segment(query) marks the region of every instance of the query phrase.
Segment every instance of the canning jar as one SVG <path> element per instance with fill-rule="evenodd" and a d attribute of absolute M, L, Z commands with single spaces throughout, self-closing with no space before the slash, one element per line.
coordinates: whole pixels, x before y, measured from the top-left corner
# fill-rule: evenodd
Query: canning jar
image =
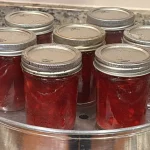
<path fill-rule="evenodd" d="M 76 48 L 81 51 L 82 55 L 82 65 L 83 63 L 82 71 L 81 76 L 80 74 L 78 93 L 78 101 L 77 99 L 78 104 L 87 104 L 91 103 L 95 101 L 94 90 L 95 84 L 93 78 L 93 71 L 94 69 L 93 64 L 95 49 L 101 46 L 105 43 L 105 31 L 93 25 L 87 24 L 69 24 L 67 25 L 63 25 L 55 29 L 54 30 L 53 35 L 53 39 L 55 43 L 63 44 L 67 44 L 72 46 Z"/>
<path fill-rule="evenodd" d="M 81 58 L 81 52 L 69 46 L 53 44 L 43 44 L 37 45 L 29 48 L 23 53 L 22 60 L 22 67 L 24 71 L 25 83 L 26 110 L 27 122 L 29 124 L 39 126 L 52 128 L 67 129 L 73 129 L 75 121 L 76 115 L 77 92 L 79 72 L 80 72 L 82 63 Z"/>
<path fill-rule="evenodd" d="M 150 53 L 150 26 L 148 25 L 138 25 L 131 27 L 125 30 L 124 33 L 123 38 L 123 42 L 126 43 L 134 45 L 139 46 L 144 49 L 147 49 Z M 149 92 L 149 98 L 148 103 L 147 105 L 149 109 L 150 107 L 150 89 Z"/>
<path fill-rule="evenodd" d="M 53 16 L 47 13 L 39 11 L 18 11 L 9 14 L 5 16 L 5 24 L 10 27 L 15 27 L 24 28 L 32 31 L 36 34 L 37 38 L 37 44 L 51 43 L 52 41 L 52 35 L 54 19 Z"/>
<path fill-rule="evenodd" d="M 135 46 L 126 44 L 109 44 L 96 50 L 95 55 L 94 65 L 96 70 L 96 78 L 97 84 L 96 82 L 97 96 L 97 115 L 96 119 L 98 127 L 104 129 L 111 129 L 129 127 L 138 125 L 142 124 L 146 122 L 145 118 L 146 112 L 146 106 L 148 98 L 149 85 L 150 61 L 150 55 L 147 51 Z"/>
<path fill-rule="evenodd" d="M 32 45 L 36 44 L 36 35 L 32 32 L 23 29 L 13 28 L 0 28 L 0 110 L 7 111 L 15 111 L 23 109 L 24 107 L 25 100 L 24 95 L 24 86 L 23 75 L 22 70 L 20 65 L 21 61 L 21 54 L 24 49 Z"/>
<path fill-rule="evenodd" d="M 106 32 L 106 44 L 118 43 L 122 43 L 123 31 L 128 27 L 132 26 L 134 24 L 134 20 L 135 16 L 133 12 L 126 9 L 114 7 L 103 7 L 99 8 L 96 8 L 92 10 L 87 13 L 87 23 L 93 24 L 103 28 Z"/>

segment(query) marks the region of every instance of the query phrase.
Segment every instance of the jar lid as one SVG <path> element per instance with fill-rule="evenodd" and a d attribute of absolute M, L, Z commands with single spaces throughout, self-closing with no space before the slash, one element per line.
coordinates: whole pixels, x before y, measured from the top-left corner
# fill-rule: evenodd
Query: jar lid
<path fill-rule="evenodd" d="M 133 77 L 145 75 L 150 73 L 150 55 L 147 50 L 143 50 L 142 48 L 137 47 L 133 45 L 125 44 L 109 44 L 104 46 L 103 46 L 96 50 L 95 55 L 94 65 L 96 69 L 107 74 L 115 76 L 124 77 Z"/>
<path fill-rule="evenodd" d="M 76 47 L 76 48 L 81 50 L 82 51 L 87 51 L 99 46 L 100 44 L 101 46 L 103 42 L 104 44 L 105 36 L 105 31 L 102 29 L 96 26 L 88 24 L 66 24 L 68 25 L 63 25 L 55 29 L 54 28 L 53 36 L 53 40 L 55 43 L 64 44 L 70 45 Z"/>
<path fill-rule="evenodd" d="M 130 43 L 134 44 L 144 47 L 150 47 L 150 26 L 146 25 L 148 26 L 144 25 L 139 25 L 141 26 L 137 25 L 139 26 L 134 26 L 129 28 L 124 31 L 123 40 L 124 42 L 128 43 L 132 44 Z"/>
<path fill-rule="evenodd" d="M 22 51 L 28 47 L 36 44 L 36 35 L 32 32 L 24 29 L 18 28 L 11 28 L 7 27 L 5 28 L 0 28 L 0 56 L 16 56 L 21 55 Z"/>
<path fill-rule="evenodd" d="M 22 57 L 22 66 L 25 71 L 28 72 L 37 76 L 50 77 L 57 77 L 70 75 L 75 73 L 81 70 L 82 61 L 81 52 L 74 48 L 66 45 L 54 44 L 39 44 L 41 45 L 37 45 L 30 47 L 23 52 Z"/>
<path fill-rule="evenodd" d="M 135 16 L 133 12 L 126 9 L 114 7 L 100 7 L 102 8 L 97 8 L 92 10 L 87 13 L 87 22 L 101 27 L 105 29 L 106 30 L 110 31 L 117 30 L 122 30 L 128 27 L 133 25 L 134 24 L 134 20 Z"/>
<path fill-rule="evenodd" d="M 9 14 L 5 16 L 5 22 L 7 26 L 16 27 L 24 28 L 32 31 L 36 33 L 36 35 L 38 35 L 50 32 L 53 30 L 54 17 L 51 15 L 47 13 L 38 11 L 16 11 L 18 12 L 14 12 Z"/>

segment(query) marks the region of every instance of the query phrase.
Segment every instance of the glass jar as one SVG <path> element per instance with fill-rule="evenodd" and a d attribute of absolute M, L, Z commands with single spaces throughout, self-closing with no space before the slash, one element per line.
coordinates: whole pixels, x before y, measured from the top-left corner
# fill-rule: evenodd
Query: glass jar
<path fill-rule="evenodd" d="M 24 95 L 24 83 L 22 70 L 20 65 L 21 59 L 21 54 L 24 49 L 35 44 L 36 44 L 36 35 L 33 33 L 29 31 L 23 29 L 13 28 L 0 28 L 0 110 L 7 111 L 15 111 L 23 109 L 24 107 L 25 100 Z"/>
<path fill-rule="evenodd" d="M 53 39 L 55 43 L 63 44 L 67 44 L 72 46 L 76 48 L 81 51 L 82 55 L 82 66 L 83 64 L 82 70 L 82 74 L 80 75 L 78 93 L 78 104 L 87 104 L 92 103 L 95 101 L 94 90 L 95 84 L 93 78 L 93 71 L 94 69 L 93 64 L 95 49 L 101 46 L 105 43 L 104 38 L 105 40 L 105 31 L 96 26 L 95 26 L 88 24 L 69 24 L 67 25 L 63 25 L 55 29 L 54 30 L 53 35 Z"/>
<path fill-rule="evenodd" d="M 100 8 L 96 8 L 88 12 L 87 17 L 87 23 L 93 24 L 103 28 L 106 32 L 106 44 L 118 43 L 122 43 L 123 32 L 124 30 L 125 29 L 133 25 L 134 24 L 134 20 L 135 16 L 133 12 L 126 9 L 114 7 L 102 7 Z"/>
<path fill-rule="evenodd" d="M 150 53 L 150 26 L 148 25 L 137 25 L 132 27 L 131 27 L 125 30 L 124 33 L 123 38 L 123 42 L 126 43 L 138 46 L 144 49 L 147 49 Z M 150 89 L 149 92 L 149 98 L 148 103 L 147 105 L 149 109 L 150 107 Z"/>
<path fill-rule="evenodd" d="M 76 106 L 78 81 L 79 73 L 81 69 L 81 64 L 82 64 L 80 51 L 77 50 L 69 46 L 53 44 L 43 44 L 37 45 L 29 48 L 23 53 L 22 60 L 22 67 L 24 71 L 25 85 L 26 107 L 26 113 L 27 123 L 32 125 L 46 127 L 50 128 L 69 129 L 73 129 L 75 121 L 76 115 Z"/>
<path fill-rule="evenodd" d="M 52 41 L 52 35 L 54 19 L 53 16 L 47 13 L 39 11 L 18 11 L 9 14 L 5 16 L 5 23 L 7 26 L 14 27 L 24 28 L 33 31 L 37 36 L 37 44 L 51 43 Z"/>
<path fill-rule="evenodd" d="M 96 50 L 94 63 L 96 75 L 97 103 L 97 115 L 96 119 L 98 127 L 104 129 L 111 129 L 129 127 L 138 125 L 142 124 L 146 122 L 146 106 L 148 98 L 149 85 L 150 61 L 150 55 L 147 51 L 132 45 L 124 44 L 110 44 L 100 48 Z"/>

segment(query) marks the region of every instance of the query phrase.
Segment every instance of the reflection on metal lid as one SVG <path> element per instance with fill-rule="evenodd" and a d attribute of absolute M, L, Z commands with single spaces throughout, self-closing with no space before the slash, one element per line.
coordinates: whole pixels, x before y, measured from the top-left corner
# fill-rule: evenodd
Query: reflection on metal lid
<path fill-rule="evenodd" d="M 6 25 L 14 27 L 19 27 L 28 29 L 33 31 L 37 34 L 39 34 L 43 32 L 47 32 L 51 30 L 52 32 L 54 19 L 53 16 L 47 13 L 38 11 L 17 11 L 19 12 L 14 12 L 10 14 L 6 15 L 5 20 Z"/>
<path fill-rule="evenodd" d="M 134 26 L 129 28 L 124 31 L 124 37 L 125 41 L 127 41 L 137 44 L 139 44 L 139 46 L 145 46 L 143 45 L 148 46 L 150 47 L 150 26 L 142 25 L 140 26 Z"/>
<path fill-rule="evenodd" d="M 73 59 L 74 59 L 74 58 L 76 55 L 77 54 L 73 51 L 69 51 L 68 49 L 64 49 L 59 47 L 44 47 L 43 45 L 43 48 L 41 47 L 35 49 L 31 49 L 27 54 L 29 58 L 30 59 L 39 63 L 48 63 L 46 64 L 50 63 L 54 64 L 57 63 L 55 64 L 60 63 L 64 63 Z"/>
<path fill-rule="evenodd" d="M 16 28 L 0 28 L 0 53 L 1 57 L 2 55 L 6 56 L 6 55 L 10 56 L 15 55 L 21 55 L 22 50 L 26 49 L 26 48 L 35 44 L 36 44 L 36 35 L 32 32 L 24 29 Z"/>
<path fill-rule="evenodd" d="M 82 47 L 83 49 L 89 47 L 96 46 L 94 45 L 99 45 L 104 42 L 105 38 L 105 31 L 102 29 L 96 26 L 88 24 L 70 24 L 66 25 L 63 25 L 55 29 L 53 33 L 53 39 L 55 43 L 66 44 L 76 47 Z"/>
<path fill-rule="evenodd" d="M 38 76 L 52 76 L 50 77 L 62 76 L 72 74 L 78 72 L 81 68 L 81 52 L 72 47 L 64 45 L 54 44 L 40 44 L 42 45 L 38 45 L 30 47 L 25 51 L 23 53 L 22 62 L 23 68 L 32 74 L 36 74 Z"/>
<path fill-rule="evenodd" d="M 134 19 L 135 17 L 133 12 L 126 9 L 114 7 L 100 7 L 102 8 L 97 8 L 92 10 L 88 12 L 87 17 L 87 22 L 92 24 L 97 25 L 104 28 L 106 30 L 115 30 L 124 29 L 134 24 Z"/>
<path fill-rule="evenodd" d="M 108 74 L 116 76 L 120 76 L 124 77 L 131 76 L 141 76 L 141 75 L 150 73 L 150 67 L 149 69 L 150 61 L 150 54 L 148 53 L 149 52 L 138 47 L 126 44 L 109 44 L 98 49 L 95 53 L 96 57 L 95 58 L 95 67 L 99 70 Z"/>

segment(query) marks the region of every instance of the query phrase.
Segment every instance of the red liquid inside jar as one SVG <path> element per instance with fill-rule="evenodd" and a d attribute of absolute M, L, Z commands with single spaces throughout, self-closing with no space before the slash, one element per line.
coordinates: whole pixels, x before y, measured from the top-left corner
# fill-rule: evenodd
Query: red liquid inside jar
<path fill-rule="evenodd" d="M 126 78 L 116 77 L 104 74 L 97 71 L 96 70 L 97 86 L 97 124 L 100 128 L 105 129 L 113 129 L 118 128 L 129 127 L 139 125 L 145 123 L 146 105 L 148 97 L 149 83 L 148 81 L 149 77 L 148 75 L 143 76 L 139 77 Z"/>
<path fill-rule="evenodd" d="M 39 35 L 37 35 L 37 44 L 43 44 L 48 43 L 52 43 L 52 32 L 48 33 Z"/>
<path fill-rule="evenodd" d="M 25 100 L 24 99 L 24 83 L 22 70 L 20 64 L 21 60 L 20 56 L 18 56 L 12 57 L 14 56 L 8 57 L 4 56 L 0 56 L 0 110 L 9 111 L 14 111 L 23 109 L 24 107 Z"/>
<path fill-rule="evenodd" d="M 76 108 L 77 94 L 78 74 L 61 78 L 49 78 L 39 77 L 26 73 L 25 74 L 25 89 L 26 103 L 26 107 L 27 123 L 33 125 L 51 128 L 68 129 L 73 129 L 75 121 L 76 115 Z"/>
<path fill-rule="evenodd" d="M 120 43 L 122 43 L 123 31 L 123 30 L 119 31 L 106 31 L 106 36 L 105 41 L 106 39 L 106 44 Z"/>
<path fill-rule="evenodd" d="M 81 104 L 85 103 L 89 103 L 95 100 L 94 98 L 94 94 L 92 94 L 93 90 L 92 88 L 95 86 L 93 82 L 94 82 L 93 79 L 93 72 L 94 68 L 93 64 L 94 54 L 95 51 L 91 51 L 93 52 L 83 52 L 82 55 L 82 73 L 79 80 L 79 84 L 78 99 L 78 103 Z"/>

